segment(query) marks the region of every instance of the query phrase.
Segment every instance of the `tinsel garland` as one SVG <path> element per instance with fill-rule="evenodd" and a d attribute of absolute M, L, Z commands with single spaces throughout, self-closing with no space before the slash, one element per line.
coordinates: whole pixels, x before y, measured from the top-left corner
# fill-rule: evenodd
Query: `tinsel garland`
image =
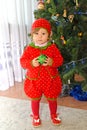
<path fill-rule="evenodd" d="M 70 96 L 74 97 L 76 100 L 85 101 L 87 101 L 87 92 L 84 92 L 82 89 L 81 85 L 75 85 L 70 91 Z"/>
<path fill-rule="evenodd" d="M 87 56 L 86 58 L 82 58 L 82 59 L 76 61 L 72 61 L 63 65 L 62 67 L 64 71 L 62 72 L 65 73 L 67 72 L 65 71 L 70 71 L 70 69 L 72 69 L 76 67 L 76 66 L 80 66 L 84 64 L 87 64 Z"/>
<path fill-rule="evenodd" d="M 78 12 L 74 12 L 74 14 L 83 15 L 87 15 L 87 12 L 76 11 Z"/>

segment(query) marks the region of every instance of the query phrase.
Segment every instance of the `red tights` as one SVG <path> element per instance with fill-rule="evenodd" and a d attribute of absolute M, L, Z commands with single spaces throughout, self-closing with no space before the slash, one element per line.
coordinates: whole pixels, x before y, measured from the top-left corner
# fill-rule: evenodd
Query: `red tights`
<path fill-rule="evenodd" d="M 32 112 L 34 116 L 39 116 L 39 114 L 40 102 L 39 104 L 40 100 L 32 100 L 31 102 L 31 106 Z"/>
<path fill-rule="evenodd" d="M 34 116 L 39 116 L 39 112 L 40 104 L 40 100 L 32 100 L 31 103 L 32 112 Z M 52 101 L 54 100 L 48 100 L 50 112 L 51 116 L 52 114 L 56 114 L 57 110 L 57 101 L 56 100 Z"/>

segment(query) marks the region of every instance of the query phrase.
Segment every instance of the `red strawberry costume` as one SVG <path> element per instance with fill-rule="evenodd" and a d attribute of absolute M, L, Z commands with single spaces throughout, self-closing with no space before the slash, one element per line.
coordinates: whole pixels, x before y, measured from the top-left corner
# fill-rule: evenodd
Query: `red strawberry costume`
<path fill-rule="evenodd" d="M 26 48 L 20 60 L 21 62 L 22 67 L 25 69 L 27 69 L 26 78 L 24 85 L 24 89 L 26 94 L 30 97 L 33 98 L 37 98 L 42 96 L 42 93 L 44 93 L 44 95 L 48 98 L 55 98 L 59 95 L 61 91 L 61 87 L 62 85 L 61 80 L 59 75 L 58 70 L 57 68 L 62 65 L 63 61 L 63 59 L 61 55 L 59 50 L 58 49 L 55 44 L 50 44 L 52 43 L 48 42 L 47 46 L 43 47 L 36 47 L 35 48 L 34 43 L 32 43 L 28 46 Z M 32 59 L 34 59 L 36 57 L 41 56 L 39 55 L 43 54 L 47 56 L 48 56 L 53 59 L 53 63 L 52 66 L 43 66 L 41 65 L 37 67 L 33 67 L 31 61 L 32 63 Z"/>

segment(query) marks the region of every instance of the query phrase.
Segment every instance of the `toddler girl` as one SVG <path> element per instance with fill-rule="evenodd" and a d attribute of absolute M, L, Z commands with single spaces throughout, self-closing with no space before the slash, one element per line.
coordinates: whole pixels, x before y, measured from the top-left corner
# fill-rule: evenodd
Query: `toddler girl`
<path fill-rule="evenodd" d="M 51 25 L 49 21 L 45 19 L 41 18 L 36 20 L 35 20 L 33 24 L 32 23 L 31 32 L 32 42 L 25 48 L 23 53 L 20 59 L 21 66 L 25 69 L 27 70 L 26 75 L 26 77 L 24 83 L 24 90 L 27 96 L 31 98 L 31 107 L 33 116 L 33 120 L 32 123 L 34 127 L 36 127 L 40 126 L 42 122 L 41 121 L 39 113 L 40 100 L 43 94 L 47 99 L 49 106 L 51 120 L 54 125 L 58 125 L 62 122 L 61 121 L 58 114 L 57 113 L 57 99 L 61 92 L 62 84 L 62 82 L 57 68 L 63 64 L 63 58 L 59 50 L 56 46 L 55 44 L 50 41 L 50 38 L 52 34 Z"/>

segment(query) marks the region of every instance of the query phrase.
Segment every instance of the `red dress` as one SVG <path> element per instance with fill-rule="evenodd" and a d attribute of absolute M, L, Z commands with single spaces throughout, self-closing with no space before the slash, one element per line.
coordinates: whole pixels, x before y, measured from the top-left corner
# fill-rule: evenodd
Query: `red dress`
<path fill-rule="evenodd" d="M 25 49 L 20 59 L 20 62 L 22 67 L 27 70 L 26 72 L 26 76 L 24 84 L 24 90 L 28 97 L 29 96 L 31 98 L 40 98 L 42 95 L 43 94 L 48 98 L 57 98 L 58 96 L 61 92 L 62 86 L 62 82 L 58 71 L 58 67 L 62 65 L 63 63 L 63 58 L 59 50 L 56 46 L 55 44 L 51 44 L 50 42 L 46 45 L 48 46 L 43 47 L 39 47 L 35 46 L 32 42 L 29 46 L 28 45 Z M 43 54 L 53 59 L 53 63 L 52 66 L 43 66 L 41 65 L 37 67 L 32 66 L 32 63 L 31 63 L 33 59 L 41 55 L 42 54 Z"/>

